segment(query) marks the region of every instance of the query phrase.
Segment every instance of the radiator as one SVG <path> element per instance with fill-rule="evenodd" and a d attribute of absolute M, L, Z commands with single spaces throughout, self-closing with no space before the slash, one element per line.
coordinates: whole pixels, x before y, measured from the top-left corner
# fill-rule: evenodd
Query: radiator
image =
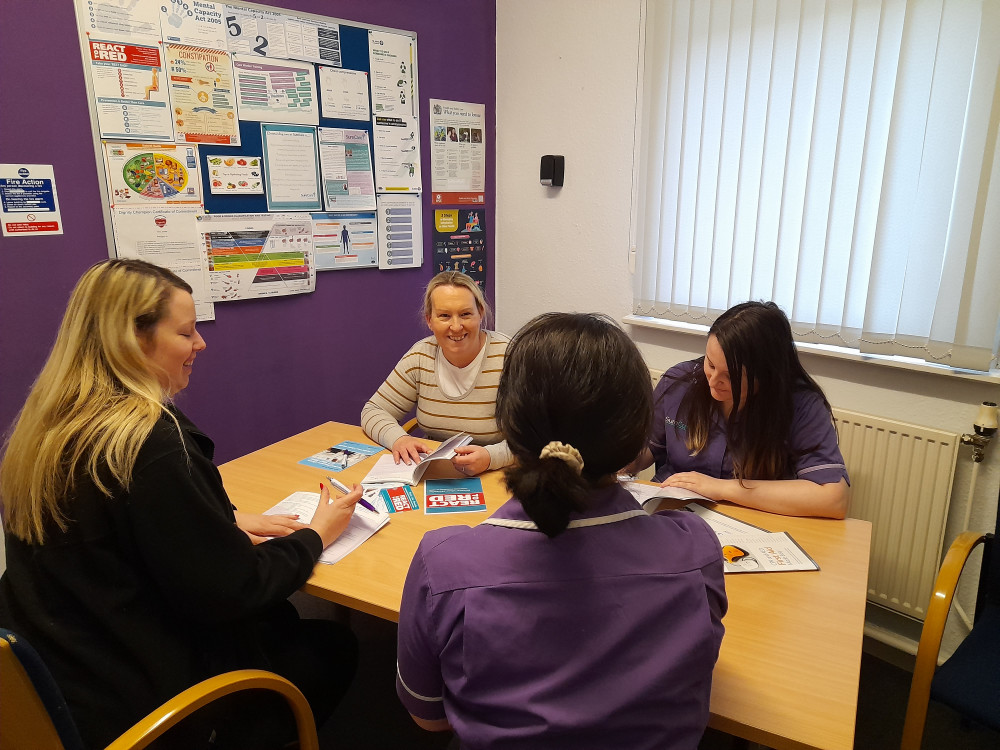
<path fill-rule="evenodd" d="M 943 543 L 957 456 L 960 444 L 958 434 L 833 408 L 840 445 L 851 480 L 850 516 L 872 522 L 872 542 L 868 588 L 868 600 L 919 620 L 923 620 L 937 574 Z M 654 388 L 663 371 L 650 368 Z"/>
<path fill-rule="evenodd" d="M 872 543 L 868 590 L 868 600 L 920 620 L 924 618 L 937 573 L 942 548 L 956 462 L 960 442 L 957 434 L 834 408 L 834 414 L 839 434 L 840 447 L 849 471 L 852 487 L 849 516 L 872 522 Z"/>

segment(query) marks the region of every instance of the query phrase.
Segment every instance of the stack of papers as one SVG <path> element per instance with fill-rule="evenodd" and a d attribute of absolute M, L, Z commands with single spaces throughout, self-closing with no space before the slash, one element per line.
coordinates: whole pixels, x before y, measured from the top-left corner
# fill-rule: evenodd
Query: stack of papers
<path fill-rule="evenodd" d="M 346 529 L 336 540 L 326 547 L 320 556 L 319 562 L 330 564 L 338 562 L 372 536 L 390 520 L 388 515 L 372 512 L 359 505 L 355 505 L 355 511 Z M 297 514 L 301 520 L 308 519 L 307 523 L 311 520 L 318 506 L 320 494 L 311 492 L 295 492 L 265 512 L 265 514 Z"/>
<path fill-rule="evenodd" d="M 424 455 L 419 462 L 408 465 L 402 462 L 397 465 L 392 455 L 388 454 L 381 456 L 374 466 L 362 481 L 363 486 L 380 485 L 417 485 L 432 461 L 443 459 L 451 459 L 455 454 L 455 448 L 464 446 L 472 442 L 472 437 L 464 432 L 453 436 L 444 442 L 434 452 Z"/>
<path fill-rule="evenodd" d="M 725 573 L 771 572 L 819 570 L 817 563 L 785 532 L 770 532 L 709 509 L 695 503 L 690 503 L 682 509 L 696 514 L 703 518 L 716 533 L 722 546 Z"/>

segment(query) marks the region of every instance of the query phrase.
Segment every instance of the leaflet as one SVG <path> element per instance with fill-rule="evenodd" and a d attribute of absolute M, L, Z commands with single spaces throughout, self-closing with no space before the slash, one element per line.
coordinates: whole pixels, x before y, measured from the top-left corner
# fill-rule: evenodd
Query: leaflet
<path fill-rule="evenodd" d="M 695 503 L 690 503 L 681 510 L 692 512 L 703 518 L 716 533 L 722 546 L 725 573 L 757 573 L 819 570 L 819 566 L 795 541 L 787 532 L 770 532 L 709 509 Z"/>
<path fill-rule="evenodd" d="M 339 472 L 369 457 L 386 450 L 382 447 L 351 441 L 344 441 L 299 461 L 299 463 L 333 472 Z"/>

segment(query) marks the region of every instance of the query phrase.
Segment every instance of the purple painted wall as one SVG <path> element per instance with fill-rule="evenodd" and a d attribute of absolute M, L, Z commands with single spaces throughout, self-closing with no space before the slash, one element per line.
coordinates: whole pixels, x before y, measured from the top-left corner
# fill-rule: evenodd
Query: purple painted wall
<path fill-rule="evenodd" d="M 363 270 L 319 273 L 316 293 L 268 300 L 216 304 L 216 321 L 198 325 L 209 347 L 198 359 L 189 388 L 178 397 L 178 405 L 217 442 L 217 461 L 228 460 L 327 420 L 357 423 L 362 405 L 412 342 L 427 332 L 417 314 L 422 287 L 433 274 L 429 264 L 433 214 L 427 197 L 424 201 L 425 266 L 420 269 L 393 271 Z M 108 255 L 77 26 L 71 0 L 4 0 L 0 6 L 0 163 L 53 164 L 65 235 L 56 237 L 0 238 L 0 425 L 5 432 L 15 417 L 52 344 L 71 288 L 85 269 Z M 273 6 L 417 32 L 424 196 L 430 190 L 429 97 L 487 103 L 487 210 L 490 256 L 488 289 L 492 292 L 495 203 L 495 2 L 383 0 L 277 0 Z"/>

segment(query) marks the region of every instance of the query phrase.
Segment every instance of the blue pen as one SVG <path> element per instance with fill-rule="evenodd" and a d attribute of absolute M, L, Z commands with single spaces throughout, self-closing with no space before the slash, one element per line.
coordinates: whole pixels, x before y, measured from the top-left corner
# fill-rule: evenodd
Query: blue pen
<path fill-rule="evenodd" d="M 349 494 L 352 490 L 347 487 L 336 479 L 327 475 L 326 477 L 329 483 L 335 488 L 345 494 Z M 379 511 L 367 501 L 362 498 L 358 502 L 365 508 L 372 512 L 379 513 Z"/>

